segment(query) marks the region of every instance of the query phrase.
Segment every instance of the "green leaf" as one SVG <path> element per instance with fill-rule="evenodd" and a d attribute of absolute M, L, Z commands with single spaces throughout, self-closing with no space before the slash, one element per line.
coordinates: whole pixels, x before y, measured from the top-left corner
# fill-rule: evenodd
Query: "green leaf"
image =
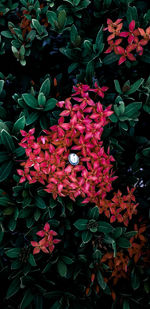
<path fill-rule="evenodd" d="M 58 20 L 57 18 L 59 29 L 63 29 L 65 25 L 66 21 L 66 11 L 65 10 L 61 10 L 58 15 Z"/>
<path fill-rule="evenodd" d="M 143 84 L 144 80 L 145 79 L 141 78 L 133 84 L 131 85 L 129 90 L 124 93 L 127 95 L 129 95 L 137 91 L 142 84 Z"/>
<path fill-rule="evenodd" d="M 11 283 L 9 286 L 8 291 L 7 289 L 6 299 L 8 299 L 17 293 L 20 289 L 20 279 L 19 278 L 15 278 Z"/>
<path fill-rule="evenodd" d="M 44 107 L 46 102 L 46 98 L 44 94 L 41 92 L 40 94 L 39 92 L 38 99 L 38 103 L 39 107 Z"/>
<path fill-rule="evenodd" d="M 128 117 L 126 118 L 133 120 L 131 119 L 136 119 L 138 115 L 137 114 L 137 113 L 142 106 L 142 103 L 140 102 L 135 102 L 128 104 L 125 109 L 125 111 L 123 117 L 126 116 L 124 117 Z"/>
<path fill-rule="evenodd" d="M 93 259 L 96 260 L 100 261 L 102 257 L 102 254 L 100 250 L 96 249 L 94 253 L 93 254 Z"/>
<path fill-rule="evenodd" d="M 0 80 L 0 95 L 2 93 L 4 85 L 4 80 Z"/>
<path fill-rule="evenodd" d="M 51 27 L 55 28 L 55 24 L 57 20 L 57 16 L 55 12 L 51 11 L 48 11 L 47 14 L 48 22 L 53 26 Z"/>
<path fill-rule="evenodd" d="M 86 68 L 86 78 L 89 83 L 91 82 L 94 75 L 94 60 L 90 60 L 87 65 Z"/>
<path fill-rule="evenodd" d="M 39 209 L 37 208 L 34 213 L 34 217 L 35 221 L 38 221 L 41 215 L 41 213 Z"/>
<path fill-rule="evenodd" d="M 46 205 L 44 201 L 41 197 L 37 196 L 35 202 L 36 206 L 41 209 L 45 209 L 46 207 Z"/>
<path fill-rule="evenodd" d="M 150 155 L 150 147 L 143 149 L 142 153 L 145 157 L 149 157 Z"/>
<path fill-rule="evenodd" d="M 103 41 L 103 26 L 101 26 L 101 27 L 97 34 L 96 39 L 96 48 L 98 52 L 99 55 L 103 50 L 104 46 Z"/>
<path fill-rule="evenodd" d="M 57 101 L 56 99 L 52 98 L 50 99 L 46 102 L 46 104 L 44 110 L 45 111 L 49 111 L 55 108 Z"/>
<path fill-rule="evenodd" d="M 20 252 L 20 248 L 12 248 L 14 249 L 10 249 L 5 252 L 8 257 L 13 258 L 17 258 L 18 257 Z"/>
<path fill-rule="evenodd" d="M 118 80 L 114 80 L 115 87 L 116 91 L 120 94 L 122 94 L 122 91 Z"/>
<path fill-rule="evenodd" d="M 119 56 L 114 53 L 112 53 L 104 57 L 103 62 L 104 65 L 109 65 L 115 62 L 119 59 Z"/>
<path fill-rule="evenodd" d="M 40 115 L 39 112 L 32 112 L 27 116 L 26 121 L 26 125 L 29 125 L 33 123 L 38 119 Z"/>
<path fill-rule="evenodd" d="M 0 205 L 5 207 L 6 206 L 7 206 L 10 201 L 10 200 L 7 196 L 3 196 L 1 197 L 0 198 Z"/>
<path fill-rule="evenodd" d="M 75 45 L 77 36 L 78 36 L 78 32 L 76 27 L 74 24 L 71 26 L 70 37 L 71 43 Z"/>
<path fill-rule="evenodd" d="M 140 279 L 135 270 L 135 268 L 134 268 L 131 273 L 131 284 L 133 289 L 136 290 L 140 287 Z"/>
<path fill-rule="evenodd" d="M 73 263 L 74 262 L 73 259 L 67 256 L 63 256 L 62 258 L 64 262 L 64 263 L 69 265 Z"/>
<path fill-rule="evenodd" d="M 130 309 L 129 302 L 126 300 L 124 300 L 123 305 L 123 309 Z"/>
<path fill-rule="evenodd" d="M 0 163 L 4 162 L 5 161 L 9 160 L 9 153 L 5 151 L 1 151 L 3 152 L 0 152 Z"/>
<path fill-rule="evenodd" d="M 23 130 L 25 126 L 25 116 L 23 116 L 17 120 L 14 124 L 12 132 L 15 134 L 15 133 L 19 133 L 21 129 L 22 130 Z"/>
<path fill-rule="evenodd" d="M 99 217 L 99 209 L 96 205 L 95 207 L 91 208 L 88 213 L 89 218 L 97 220 Z"/>
<path fill-rule="evenodd" d="M 83 231 L 87 229 L 88 220 L 86 219 L 78 219 L 74 224 L 74 225 L 78 230 Z"/>
<path fill-rule="evenodd" d="M 44 309 L 43 304 L 43 299 L 42 295 L 37 294 L 37 295 L 34 296 L 35 308 L 40 309 Z"/>
<path fill-rule="evenodd" d="M 50 78 L 47 78 L 42 84 L 40 88 L 39 94 L 40 93 L 42 93 L 46 96 L 44 97 L 48 97 L 50 93 L 51 83 L 50 82 Z"/>
<path fill-rule="evenodd" d="M 123 232 L 123 229 L 121 227 L 117 227 L 117 229 L 116 227 L 113 233 L 113 237 L 116 239 L 120 237 Z"/>
<path fill-rule="evenodd" d="M 2 129 L 1 134 L 1 138 L 3 145 L 5 145 L 7 149 L 11 152 L 13 152 L 15 150 L 15 146 L 12 138 L 10 134 L 4 129 Z"/>
<path fill-rule="evenodd" d="M 127 238 L 123 237 L 120 237 L 117 242 L 118 246 L 122 248 L 130 248 L 131 246 L 130 242 Z"/>
<path fill-rule="evenodd" d="M 97 222 L 98 224 L 97 230 L 100 232 L 103 232 L 104 234 L 107 233 L 105 234 L 112 232 L 113 232 L 114 228 L 108 223 L 104 221 L 101 221 Z"/>
<path fill-rule="evenodd" d="M 33 254 L 30 253 L 29 255 L 28 262 L 29 262 L 31 266 L 37 266 L 37 265 L 34 258 Z"/>
<path fill-rule="evenodd" d="M 15 219 L 12 217 L 9 221 L 8 226 L 9 230 L 13 232 L 14 231 L 16 227 L 16 223 L 17 223 Z"/>
<path fill-rule="evenodd" d="M 1 36 L 2 35 L 6 38 L 13 38 L 13 37 L 12 33 L 8 30 L 5 30 L 1 32 Z"/>
<path fill-rule="evenodd" d="M 107 286 L 105 281 L 104 280 L 102 275 L 99 269 L 97 272 L 97 280 L 100 287 L 104 290 L 105 290 L 106 286 Z"/>
<path fill-rule="evenodd" d="M 32 301 L 34 296 L 31 290 L 29 289 L 25 291 L 24 296 L 20 305 L 20 309 L 24 309 L 28 307 L 29 308 L 28 306 L 30 305 Z"/>
<path fill-rule="evenodd" d="M 44 29 L 42 25 L 40 24 L 38 20 L 34 19 L 32 19 L 32 24 L 34 28 L 35 28 L 39 35 L 42 35 L 44 31 Z"/>
<path fill-rule="evenodd" d="M 111 114 L 113 115 L 109 116 L 109 118 L 113 123 L 117 123 L 118 121 L 118 119 L 116 115 L 115 114 Z"/>
<path fill-rule="evenodd" d="M 13 168 L 13 164 L 14 165 L 12 161 L 7 162 L 3 163 L 0 167 L 0 182 L 2 182 L 7 179 L 11 172 Z"/>
<path fill-rule="evenodd" d="M 66 277 L 67 273 L 67 267 L 65 263 L 61 260 L 59 260 L 57 264 L 57 268 L 58 272 L 61 277 Z"/>
<path fill-rule="evenodd" d="M 84 243 L 88 243 L 92 238 L 92 233 L 88 231 L 83 231 L 82 234 L 82 240 Z"/>
<path fill-rule="evenodd" d="M 26 104 L 30 107 L 34 109 L 36 109 L 40 107 L 38 106 L 36 98 L 31 94 L 27 93 L 23 94 L 22 95 L 22 96 Z"/>

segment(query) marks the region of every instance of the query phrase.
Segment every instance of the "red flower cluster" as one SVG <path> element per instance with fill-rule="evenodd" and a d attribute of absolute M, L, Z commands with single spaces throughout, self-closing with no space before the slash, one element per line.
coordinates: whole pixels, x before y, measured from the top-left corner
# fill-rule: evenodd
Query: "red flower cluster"
<path fill-rule="evenodd" d="M 121 32 L 121 30 L 123 26 L 122 19 L 118 19 L 113 24 L 112 20 L 108 19 L 107 20 L 108 27 L 103 30 L 108 30 L 110 34 L 107 39 L 109 46 L 109 47 L 105 52 L 105 53 L 109 53 L 113 51 L 114 51 L 115 54 L 120 55 L 121 55 L 118 63 L 119 65 L 126 61 L 128 58 L 131 62 L 136 60 L 136 55 L 142 56 L 143 52 L 143 46 L 147 45 L 150 39 L 150 27 L 148 27 L 145 32 L 142 28 L 139 28 L 135 29 L 135 21 L 133 20 L 130 22 L 129 27 L 129 31 L 125 31 Z M 119 45 L 122 43 L 122 40 L 124 44 L 123 38 L 127 38 L 127 44 L 126 48 L 125 48 Z M 134 51 L 134 54 L 131 52 Z"/>
<path fill-rule="evenodd" d="M 50 229 L 50 225 L 47 223 L 46 223 L 43 230 L 37 232 L 36 234 L 41 237 L 43 237 L 39 242 L 33 241 L 31 241 L 31 245 L 34 247 L 33 254 L 38 254 L 40 251 L 41 250 L 45 253 L 52 253 L 55 247 L 54 244 L 56 244 L 60 242 L 62 240 L 57 239 L 53 239 L 53 236 L 55 236 L 58 234 L 55 231 L 51 230 Z"/>
<path fill-rule="evenodd" d="M 94 203 L 99 207 L 100 213 L 104 212 L 107 217 L 110 217 L 111 222 L 117 221 L 122 222 L 127 226 L 128 220 L 132 218 L 132 214 L 136 213 L 136 206 L 133 194 L 134 189 L 128 190 L 128 196 L 122 196 L 121 192 L 115 193 L 112 201 L 106 199 L 107 193 L 112 190 L 112 183 L 117 177 L 113 176 L 112 163 L 114 159 L 110 153 L 104 151 L 103 143 L 101 137 L 104 127 L 109 121 L 108 117 L 113 113 L 110 106 L 104 109 L 100 101 L 94 102 L 90 95 L 91 91 L 96 96 L 104 97 L 104 93 L 109 87 L 100 87 L 95 82 L 95 88 L 91 89 L 88 85 L 78 84 L 74 89 L 72 96 L 63 101 L 58 102 L 57 106 L 66 108 L 60 114 L 60 118 L 57 125 L 51 126 L 50 131 L 43 130 L 46 135 L 38 137 L 36 142 L 34 135 L 34 129 L 29 130 L 29 134 L 21 130 L 23 138 L 20 144 L 25 150 L 28 158 L 26 162 L 21 163 L 25 170 L 18 170 L 18 174 L 21 176 L 20 183 L 27 179 L 30 184 L 38 181 L 44 185 L 47 184 L 45 191 L 53 194 L 53 198 L 56 199 L 57 195 L 64 197 L 68 195 L 73 201 L 80 195 L 84 199 L 83 203 Z M 69 163 L 68 158 L 69 154 L 75 151 L 79 158 L 79 164 L 74 166 Z M 66 123 L 64 117 L 70 117 Z M 78 103 L 79 104 L 72 104 L 72 100 Z"/>

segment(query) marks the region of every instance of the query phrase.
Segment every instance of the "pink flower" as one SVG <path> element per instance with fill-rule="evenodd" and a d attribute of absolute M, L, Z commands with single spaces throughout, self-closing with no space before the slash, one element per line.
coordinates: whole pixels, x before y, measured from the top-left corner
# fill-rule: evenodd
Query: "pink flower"
<path fill-rule="evenodd" d="M 100 88 L 97 82 L 95 82 L 94 87 L 95 85 L 95 89 L 90 89 L 90 91 L 92 91 L 96 93 L 101 97 L 104 98 L 104 92 L 106 92 L 109 88 L 105 86 L 101 87 Z"/>
<path fill-rule="evenodd" d="M 34 247 L 33 254 L 36 254 L 40 252 L 41 249 L 44 253 L 52 253 L 55 247 L 54 244 L 58 244 L 61 240 L 57 239 L 53 239 L 53 236 L 55 236 L 58 234 L 55 231 L 51 230 L 50 229 L 50 225 L 47 223 L 46 223 L 43 230 L 38 231 L 36 234 L 41 237 L 44 237 L 39 242 L 33 241 L 31 241 L 31 245 Z"/>

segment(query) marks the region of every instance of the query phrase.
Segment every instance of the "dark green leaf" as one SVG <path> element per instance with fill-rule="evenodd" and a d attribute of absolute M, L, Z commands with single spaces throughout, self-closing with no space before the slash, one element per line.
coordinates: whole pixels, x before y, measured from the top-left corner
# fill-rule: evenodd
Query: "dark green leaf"
<path fill-rule="evenodd" d="M 33 254 L 30 253 L 29 256 L 28 261 L 31 265 L 32 266 L 37 266 L 37 265 L 34 258 Z"/>
<path fill-rule="evenodd" d="M 99 217 L 99 209 L 96 205 L 95 207 L 91 208 L 88 213 L 89 218 L 92 219 L 93 219 L 97 220 Z"/>
<path fill-rule="evenodd" d="M 57 264 L 58 273 L 59 273 L 61 277 L 66 277 L 67 273 L 67 267 L 65 263 L 61 260 L 59 260 Z"/>
<path fill-rule="evenodd" d="M 0 80 L 0 95 L 2 93 L 4 85 L 4 80 Z"/>
<path fill-rule="evenodd" d="M 82 234 L 82 240 L 84 243 L 88 243 L 92 238 L 92 233 L 89 231 L 83 231 Z"/>
<path fill-rule="evenodd" d="M 124 93 L 128 95 L 129 95 L 137 91 L 143 83 L 145 81 L 143 80 L 145 79 L 141 78 L 133 84 L 131 85 L 129 90 Z"/>
<path fill-rule="evenodd" d="M 39 112 L 32 112 L 27 116 L 26 121 L 26 125 L 29 125 L 33 123 L 38 119 L 40 115 Z"/>
<path fill-rule="evenodd" d="M 5 161 L 9 160 L 9 153 L 5 151 L 1 151 L 3 152 L 0 152 L 0 163 L 4 162 Z"/>
<path fill-rule="evenodd" d="M 32 19 L 32 24 L 34 28 L 35 28 L 39 35 L 42 35 L 44 31 L 44 29 L 42 25 L 40 24 L 38 20 L 34 19 Z"/>
<path fill-rule="evenodd" d="M 115 62 L 119 59 L 119 56 L 114 53 L 112 53 L 104 57 L 103 62 L 105 65 L 109 65 Z"/>
<path fill-rule="evenodd" d="M 8 299 L 14 295 L 19 291 L 20 287 L 20 279 L 19 278 L 15 278 L 11 283 L 7 291 L 6 298 L 7 299 Z"/>
<path fill-rule="evenodd" d="M 140 284 L 140 279 L 135 270 L 134 268 L 131 273 L 131 284 L 133 289 L 135 290 L 139 288 Z"/>
<path fill-rule="evenodd" d="M 24 296 L 20 305 L 20 309 L 24 309 L 28 307 L 29 308 L 28 306 L 30 305 L 32 301 L 34 296 L 33 295 L 32 291 L 29 289 L 25 291 Z"/>
<path fill-rule="evenodd" d="M 118 80 L 114 80 L 115 87 L 116 91 L 120 94 L 122 94 L 122 91 Z"/>
<path fill-rule="evenodd" d="M 130 309 L 129 302 L 126 300 L 124 300 L 123 305 L 123 309 Z"/>
<path fill-rule="evenodd" d="M 137 118 L 137 110 L 138 112 L 141 107 L 142 107 L 142 103 L 140 102 L 135 102 L 131 103 L 126 106 L 124 116 L 128 118 L 128 119 L 132 119 Z"/>
<path fill-rule="evenodd" d="M 50 99 L 46 102 L 46 104 L 44 110 L 45 111 L 49 111 L 55 108 L 57 101 L 56 99 L 52 98 Z"/>
<path fill-rule="evenodd" d="M 3 143 L 10 152 L 13 152 L 15 150 L 15 146 L 12 138 L 10 134 L 4 129 L 2 129 L 1 134 L 2 143 Z"/>
<path fill-rule="evenodd" d="M 65 10 L 61 10 L 58 15 L 58 23 L 59 29 L 63 29 L 64 25 L 65 27 L 66 19 L 66 14 Z"/>
<path fill-rule="evenodd" d="M 25 126 L 25 116 L 23 116 L 20 118 L 14 123 L 13 130 L 12 132 L 15 134 L 15 133 L 19 133 L 21 129 L 22 130 L 23 130 Z"/>
<path fill-rule="evenodd" d="M 114 228 L 108 223 L 104 221 L 99 221 L 98 223 L 98 227 L 97 228 L 99 232 L 103 232 L 104 234 L 107 233 L 105 234 L 112 232 L 113 232 Z"/>
<path fill-rule="evenodd" d="M 106 282 L 105 282 L 103 277 L 99 269 L 97 272 L 97 280 L 100 287 L 104 290 L 105 290 L 106 286 Z"/>
<path fill-rule="evenodd" d="M 46 96 L 44 97 L 48 97 L 50 93 L 50 89 L 51 85 L 50 82 L 50 78 L 47 78 L 42 84 L 40 88 L 40 93 L 42 93 Z"/>
<path fill-rule="evenodd" d="M 87 229 L 87 225 L 88 221 L 87 219 L 78 219 L 74 224 L 74 225 L 78 230 L 83 231 Z"/>
<path fill-rule="evenodd" d="M 7 179 L 11 172 L 13 168 L 13 163 L 14 162 L 11 161 L 3 163 L 0 167 L 0 182 L 2 182 Z"/>
<path fill-rule="evenodd" d="M 10 249 L 5 252 L 8 257 L 13 258 L 17 258 L 18 257 L 20 252 L 20 248 L 12 248 L 14 249 Z"/>
<path fill-rule="evenodd" d="M 22 94 L 22 96 L 26 104 L 30 107 L 34 109 L 40 108 L 39 107 L 36 99 L 32 94 L 26 93 L 24 94 Z"/>
<path fill-rule="evenodd" d="M 37 196 L 35 202 L 37 207 L 41 209 L 45 209 L 46 207 L 46 205 L 44 201 L 41 197 Z"/>
<path fill-rule="evenodd" d="M 130 248 L 131 246 L 130 242 L 127 238 L 123 237 L 120 237 L 117 242 L 118 246 L 122 248 Z"/>

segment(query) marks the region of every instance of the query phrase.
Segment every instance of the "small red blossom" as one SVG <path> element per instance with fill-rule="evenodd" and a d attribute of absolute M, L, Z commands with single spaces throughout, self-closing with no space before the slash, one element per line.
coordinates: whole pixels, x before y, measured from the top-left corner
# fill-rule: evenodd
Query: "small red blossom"
<path fill-rule="evenodd" d="M 121 31 L 123 24 L 119 22 L 123 21 L 119 19 L 114 23 L 109 19 L 107 21 L 108 27 L 103 30 L 108 30 L 111 34 L 109 35 L 107 39 L 109 46 L 105 52 L 106 54 L 109 53 L 113 52 L 117 55 L 121 55 L 121 56 L 118 63 L 120 65 L 127 60 L 134 61 L 136 60 L 136 55 L 141 56 L 143 55 L 143 50 L 144 52 L 143 46 L 147 45 L 150 40 L 150 27 L 148 27 L 144 32 L 144 29 L 140 28 L 135 28 L 135 21 L 133 20 L 130 22 L 129 27 L 129 31 Z M 131 53 L 134 49 L 135 50 L 134 55 Z M 127 40 L 127 45 L 125 45 L 125 40 Z M 119 44 L 124 43 L 123 47 Z M 114 38 L 118 38 L 114 41 L 113 40 Z M 141 38 L 142 35 L 142 40 Z"/>
<path fill-rule="evenodd" d="M 40 250 L 44 252 L 45 253 L 52 253 L 55 247 L 54 245 L 60 242 L 62 240 L 58 239 L 53 239 L 53 236 L 55 236 L 58 234 L 55 231 L 51 230 L 50 229 L 50 225 L 47 223 L 46 223 L 43 230 L 38 231 L 36 234 L 41 237 L 44 237 L 39 242 L 33 241 L 31 241 L 31 245 L 34 247 L 33 254 L 37 254 L 41 251 Z"/>
<path fill-rule="evenodd" d="M 122 40 L 123 39 L 118 39 L 114 41 L 112 40 L 111 39 L 108 43 L 109 45 L 108 49 L 103 53 L 109 53 L 113 51 L 116 53 L 114 54 L 119 54 L 117 49 L 117 45 L 118 46 L 121 44 Z"/>
<path fill-rule="evenodd" d="M 122 55 L 121 56 L 118 63 L 119 65 L 126 61 L 127 59 L 127 58 L 132 61 L 136 61 L 136 59 L 134 55 L 132 53 L 131 55 L 131 50 L 132 52 L 135 48 L 135 45 L 128 45 L 126 49 L 123 48 L 119 46 L 117 48 L 118 54 Z"/>

